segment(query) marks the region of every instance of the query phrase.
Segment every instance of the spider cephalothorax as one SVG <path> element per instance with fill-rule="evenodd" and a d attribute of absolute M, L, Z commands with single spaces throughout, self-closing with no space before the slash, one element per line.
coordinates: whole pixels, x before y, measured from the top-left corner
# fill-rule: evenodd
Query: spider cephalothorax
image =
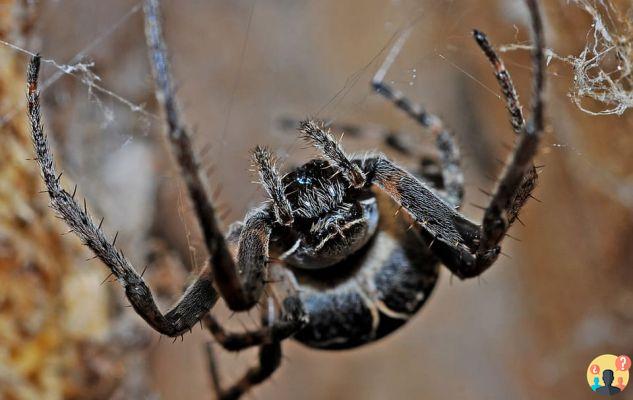
<path fill-rule="evenodd" d="M 270 196 L 276 219 L 272 237 L 279 240 L 273 240 L 276 249 L 281 252 L 280 259 L 297 268 L 316 269 L 331 266 L 343 260 L 366 244 L 376 230 L 378 219 L 378 211 L 375 197 L 365 184 L 365 180 L 358 165 L 349 163 L 361 177 L 355 185 L 350 178 L 340 167 L 325 160 L 312 160 L 290 172 L 280 179 L 268 151 L 257 147 L 254 158 L 259 170 L 262 184 Z M 320 129 L 315 123 L 307 121 L 303 129 Z"/>
<path fill-rule="evenodd" d="M 445 128 L 440 119 L 407 99 L 404 95 L 383 81 L 387 71 L 404 42 L 405 35 L 401 36 L 374 77 L 371 87 L 436 136 L 439 161 L 395 144 L 393 135 L 385 136 L 385 143 L 413 160 L 418 168 L 410 172 L 379 153 L 360 158 L 347 155 L 338 141 L 318 123 L 307 120 L 299 125 L 300 134 L 322 153 L 323 159 L 314 159 L 282 176 L 277 170 L 270 151 L 257 147 L 253 158 L 269 200 L 247 214 L 244 221 L 232 225 L 226 238 L 219 228 L 205 182 L 175 100 L 156 0 L 145 0 L 146 34 L 159 102 L 163 105 L 169 129 L 168 138 L 183 173 L 209 255 L 209 262 L 173 308 L 164 314 L 159 310 L 146 283 L 120 251 L 69 192 L 61 187 L 41 120 L 38 88 L 39 56 L 32 58 L 28 71 L 28 112 L 36 155 L 53 208 L 81 240 L 103 261 L 121 284 L 134 310 L 157 331 L 168 336 L 180 336 L 201 320 L 225 349 L 236 351 L 259 345 L 259 364 L 248 371 L 233 387 L 222 390 L 211 352 L 211 375 L 220 399 L 235 399 L 270 376 L 281 362 L 281 341 L 293 337 L 308 346 L 325 349 L 345 349 L 374 341 L 401 326 L 420 309 L 435 286 L 441 262 L 458 278 L 476 277 L 492 265 L 500 253 L 500 243 L 537 183 L 537 174 L 532 162 L 543 132 L 544 41 L 537 0 L 526 0 L 531 16 L 533 35 L 534 91 L 531 120 L 527 124 L 510 76 L 483 33 L 474 30 L 474 37 L 495 69 L 517 137 L 515 147 L 486 208 L 480 225 L 457 212 L 463 198 L 463 180 L 458 147 L 450 131 Z M 227 333 L 209 312 L 220 296 L 233 311 L 246 311 L 262 303 L 262 329 L 241 333 Z"/>

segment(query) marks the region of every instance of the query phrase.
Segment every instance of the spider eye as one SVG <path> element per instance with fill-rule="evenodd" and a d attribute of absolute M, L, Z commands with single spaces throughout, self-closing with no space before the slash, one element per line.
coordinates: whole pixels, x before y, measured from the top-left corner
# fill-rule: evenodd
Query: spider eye
<path fill-rule="evenodd" d="M 312 185 L 312 179 L 309 177 L 305 176 L 301 176 L 297 178 L 297 182 L 300 184 L 305 186 Z"/>

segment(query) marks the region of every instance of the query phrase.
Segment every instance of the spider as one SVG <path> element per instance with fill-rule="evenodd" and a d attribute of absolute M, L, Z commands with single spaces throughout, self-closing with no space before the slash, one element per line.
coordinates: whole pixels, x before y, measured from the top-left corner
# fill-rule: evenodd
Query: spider
<path fill-rule="evenodd" d="M 38 79 L 40 64 L 39 54 L 32 58 L 28 67 L 28 113 L 36 156 L 53 209 L 118 279 L 135 311 L 157 332 L 173 337 L 181 336 L 202 320 L 220 345 L 231 352 L 259 346 L 259 362 L 231 387 L 222 389 L 211 350 L 210 371 L 219 399 L 234 399 L 268 378 L 281 363 L 281 342 L 291 337 L 310 347 L 322 349 L 347 349 L 373 342 L 399 328 L 421 308 L 437 282 L 440 262 L 461 279 L 479 276 L 494 263 L 500 253 L 500 243 L 537 184 L 537 169 L 532 162 L 543 134 L 544 40 L 537 0 L 526 0 L 533 30 L 533 96 L 530 121 L 526 121 L 510 76 L 484 33 L 474 30 L 474 38 L 491 63 L 506 101 L 512 126 L 519 138 L 484 212 L 482 224 L 474 223 L 458 212 L 464 193 L 458 146 L 442 122 L 383 81 L 406 37 L 399 37 L 372 81 L 373 89 L 437 136 L 438 163 L 421 162 L 419 170 L 410 172 L 380 154 L 357 157 L 348 155 L 337 140 L 317 122 L 309 120 L 300 123 L 300 135 L 322 153 L 322 158 L 314 159 L 282 176 L 271 151 L 257 146 L 252 157 L 269 200 L 249 212 L 243 221 L 231 225 L 225 237 L 221 231 L 188 132 L 180 119 L 179 109 L 175 98 L 157 0 L 145 0 L 145 32 L 158 99 L 165 112 L 170 144 L 179 165 L 203 233 L 210 260 L 175 305 L 166 314 L 159 310 L 147 285 L 123 254 L 107 236 L 89 215 L 84 201 L 83 207 L 61 186 L 41 119 Z M 227 332 L 209 312 L 220 296 L 232 311 L 246 311 L 262 304 L 262 328 L 240 333 Z M 276 280 L 283 295 L 280 305 L 264 289 L 271 280 Z M 408 148 L 393 146 L 410 155 Z"/>

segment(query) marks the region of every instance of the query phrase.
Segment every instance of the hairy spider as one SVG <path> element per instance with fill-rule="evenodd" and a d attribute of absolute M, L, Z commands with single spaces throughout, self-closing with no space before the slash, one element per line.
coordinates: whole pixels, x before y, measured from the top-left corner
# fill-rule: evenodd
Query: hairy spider
<path fill-rule="evenodd" d="M 384 77 L 406 38 L 398 39 L 371 83 L 375 90 L 436 135 L 440 165 L 421 162 L 419 171 L 409 172 L 380 154 L 360 158 L 347 155 L 341 146 L 320 124 L 310 120 L 300 123 L 301 136 L 323 153 L 324 159 L 314 159 L 282 176 L 277 170 L 272 153 L 258 146 L 252 156 L 270 200 L 248 213 L 244 221 L 233 224 L 226 237 L 221 233 L 188 133 L 180 119 L 164 43 L 157 0 L 145 0 L 146 35 L 158 100 L 165 110 L 169 141 L 179 164 L 202 230 L 210 260 L 174 307 L 164 314 L 159 310 L 147 285 L 121 252 L 77 201 L 60 184 L 41 120 L 38 81 L 40 58 L 36 55 L 28 66 L 28 112 L 37 159 L 53 208 L 121 283 L 135 311 L 154 329 L 164 335 L 180 336 L 201 319 L 224 349 L 235 351 L 259 345 L 259 363 L 228 389 L 221 388 L 211 352 L 211 374 L 220 399 L 236 398 L 271 375 L 281 362 L 281 341 L 291 337 L 315 349 L 346 349 L 374 341 L 397 329 L 421 308 L 437 282 L 440 262 L 461 279 L 478 276 L 498 258 L 501 242 L 537 183 L 537 174 L 532 162 L 543 132 L 544 40 L 537 0 L 527 0 L 534 35 L 532 119 L 526 124 L 511 78 L 484 34 L 474 30 L 474 38 L 494 67 L 518 140 L 485 211 L 481 225 L 472 222 L 457 211 L 464 194 L 458 147 L 439 118 L 423 110 L 384 82 Z M 229 333 L 208 313 L 221 296 L 232 311 L 245 311 L 262 302 L 262 328 L 251 332 Z M 283 301 L 278 307 L 264 290 L 266 283 L 279 278 Z M 424 160 L 423 156 L 394 145 L 406 154 Z"/>

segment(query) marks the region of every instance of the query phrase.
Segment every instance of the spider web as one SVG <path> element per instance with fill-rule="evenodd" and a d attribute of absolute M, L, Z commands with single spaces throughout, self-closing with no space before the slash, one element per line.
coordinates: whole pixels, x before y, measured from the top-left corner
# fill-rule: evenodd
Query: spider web
<path fill-rule="evenodd" d="M 628 17 L 623 13 L 610 0 L 575 0 L 576 4 L 591 16 L 593 21 L 587 35 L 587 45 L 578 56 L 565 56 L 564 60 L 572 66 L 574 73 L 574 81 L 570 92 L 570 96 L 576 105 L 583 111 L 592 115 L 621 115 L 633 105 L 633 21 L 629 16 L 633 9 L 628 10 Z M 594 110 L 587 107 L 584 103 L 585 98 L 591 98 L 603 106 Z"/>
<path fill-rule="evenodd" d="M 633 104 L 633 22 L 609 0 L 574 0 L 574 3 L 591 17 L 592 21 L 587 33 L 586 45 L 578 55 L 561 56 L 551 49 L 547 49 L 548 63 L 553 59 L 566 63 L 572 68 L 573 80 L 568 95 L 577 107 L 585 113 L 596 116 L 605 115 L 623 115 Z M 516 44 L 511 44 L 499 48 L 504 52 L 515 50 L 529 50 L 531 46 Z M 590 106 L 586 104 L 588 99 L 594 100 Z M 633 12 L 633 7 L 628 13 Z"/>

